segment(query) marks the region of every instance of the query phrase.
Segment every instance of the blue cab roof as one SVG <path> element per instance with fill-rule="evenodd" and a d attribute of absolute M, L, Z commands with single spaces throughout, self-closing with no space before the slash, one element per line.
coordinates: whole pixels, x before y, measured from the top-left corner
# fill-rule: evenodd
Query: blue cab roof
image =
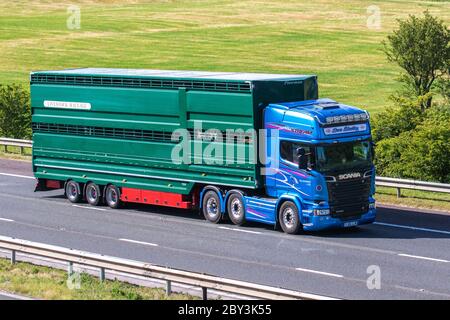
<path fill-rule="evenodd" d="M 300 113 L 313 117 L 317 117 L 322 123 L 326 123 L 326 118 L 329 117 L 339 116 L 353 114 L 361 114 L 366 113 L 366 111 L 356 107 L 343 104 L 337 102 L 331 99 L 325 98 L 320 99 L 292 102 L 279 103 L 270 105 L 271 107 L 294 111 Z"/>
<path fill-rule="evenodd" d="M 280 130 L 280 137 L 289 137 L 293 138 L 300 137 L 306 138 L 309 140 L 326 140 L 330 139 L 370 136 L 370 125 L 368 121 L 368 114 L 365 110 L 355 107 L 339 103 L 330 99 L 318 99 L 312 100 L 269 104 L 265 117 L 266 128 L 275 128 Z"/>

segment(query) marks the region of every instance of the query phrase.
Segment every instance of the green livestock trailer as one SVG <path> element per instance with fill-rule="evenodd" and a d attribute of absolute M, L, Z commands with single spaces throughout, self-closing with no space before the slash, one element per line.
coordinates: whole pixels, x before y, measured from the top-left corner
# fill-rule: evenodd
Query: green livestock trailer
<path fill-rule="evenodd" d="M 68 181 L 76 181 L 77 187 L 92 182 L 103 187 L 111 184 L 129 191 L 121 197 L 126 201 L 151 203 L 179 207 L 190 207 L 196 204 L 191 194 L 205 184 L 257 190 L 263 186 L 258 169 L 258 161 L 249 161 L 257 149 L 256 142 L 251 138 L 240 140 L 216 142 L 225 147 L 235 148 L 234 161 L 226 161 L 219 165 L 195 158 L 194 152 L 186 156 L 191 161 L 174 162 L 172 158 L 174 147 L 182 138 L 177 141 L 173 134 L 178 129 L 184 129 L 195 134 L 194 129 L 203 134 L 212 128 L 221 132 L 228 130 L 244 131 L 262 128 L 262 109 L 270 102 L 297 101 L 318 98 L 317 76 L 302 76 L 222 72 L 145 70 L 85 68 L 54 71 L 31 72 L 31 92 L 33 143 L 33 171 L 39 182 L 37 189 L 63 188 Z M 199 148 L 204 151 L 208 143 L 202 139 L 196 140 L 194 136 L 191 141 L 192 149 Z M 148 196 L 143 196 L 143 190 L 148 190 Z M 244 149 L 244 153 L 237 151 L 240 147 Z"/>

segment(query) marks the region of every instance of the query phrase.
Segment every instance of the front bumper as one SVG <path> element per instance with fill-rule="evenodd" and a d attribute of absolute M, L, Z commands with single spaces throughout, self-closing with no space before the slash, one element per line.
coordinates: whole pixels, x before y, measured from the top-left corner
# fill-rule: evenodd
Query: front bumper
<path fill-rule="evenodd" d="M 303 229 L 306 231 L 316 231 L 329 229 L 340 228 L 346 228 L 360 225 L 369 224 L 374 222 L 376 217 L 376 209 L 369 209 L 369 211 L 356 219 L 348 220 L 343 220 L 338 218 L 334 218 L 329 215 L 325 216 L 313 216 L 309 218 L 310 222 L 303 224 Z"/>

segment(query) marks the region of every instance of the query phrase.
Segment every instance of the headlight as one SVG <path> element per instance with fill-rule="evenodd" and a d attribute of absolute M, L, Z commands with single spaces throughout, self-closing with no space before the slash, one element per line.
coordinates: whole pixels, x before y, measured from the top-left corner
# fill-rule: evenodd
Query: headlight
<path fill-rule="evenodd" d="M 329 215 L 330 213 L 330 209 L 314 209 L 314 215 L 319 216 Z"/>

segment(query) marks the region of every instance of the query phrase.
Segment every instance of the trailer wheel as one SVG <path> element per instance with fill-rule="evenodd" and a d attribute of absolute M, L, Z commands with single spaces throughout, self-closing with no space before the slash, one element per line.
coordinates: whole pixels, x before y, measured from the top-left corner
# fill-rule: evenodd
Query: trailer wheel
<path fill-rule="evenodd" d="M 233 224 L 238 225 L 243 225 L 245 222 L 245 211 L 243 199 L 242 195 L 238 193 L 232 193 L 228 198 L 227 205 L 227 209 L 228 215 Z"/>
<path fill-rule="evenodd" d="M 120 192 L 119 188 L 114 185 L 109 185 L 106 187 L 105 194 L 105 201 L 108 206 L 113 209 L 117 209 L 121 206 L 120 193 Z"/>
<path fill-rule="evenodd" d="M 219 222 L 221 218 L 220 201 L 218 194 L 214 191 L 210 190 L 211 191 L 207 191 L 203 198 L 202 210 L 204 215 L 205 219 L 213 223 L 217 223 Z"/>
<path fill-rule="evenodd" d="M 100 204 L 101 196 L 101 192 L 100 187 L 96 184 L 92 182 L 89 182 L 85 189 L 85 194 L 86 200 L 89 204 L 93 206 L 97 206 Z"/>
<path fill-rule="evenodd" d="M 299 232 L 301 225 L 299 218 L 298 209 L 294 203 L 290 201 L 286 201 L 280 206 L 278 216 L 281 227 L 284 232 L 290 234 L 296 234 Z"/>
<path fill-rule="evenodd" d="M 71 180 L 66 183 L 65 188 L 65 194 L 68 200 L 73 203 L 77 203 L 81 201 L 82 197 L 82 194 L 80 184 L 75 181 Z"/>

